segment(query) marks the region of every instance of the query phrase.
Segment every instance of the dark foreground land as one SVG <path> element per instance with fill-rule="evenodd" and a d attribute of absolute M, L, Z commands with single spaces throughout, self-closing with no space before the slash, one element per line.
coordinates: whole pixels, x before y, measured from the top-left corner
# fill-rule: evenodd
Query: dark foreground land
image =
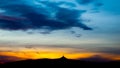
<path fill-rule="evenodd" d="M 78 60 L 73 60 L 67 59 L 63 57 L 59 59 L 44 59 L 30 60 L 25 60 L 13 62 L 6 63 L 4 64 L 0 64 L 0 68 L 3 68 L 10 67 L 8 68 L 12 67 L 16 67 L 17 68 L 22 67 L 23 68 L 27 66 L 27 67 L 31 67 L 35 68 L 38 67 L 36 68 L 49 67 L 56 67 L 57 68 L 67 66 L 69 67 L 72 66 L 75 68 L 79 67 L 80 68 L 89 67 L 93 67 L 97 68 L 102 67 L 108 67 L 106 68 L 110 67 L 115 68 L 120 68 L 120 61 L 111 61 L 103 62 L 105 61 L 101 62 L 97 62 L 93 61 L 95 62 L 90 61 Z"/>

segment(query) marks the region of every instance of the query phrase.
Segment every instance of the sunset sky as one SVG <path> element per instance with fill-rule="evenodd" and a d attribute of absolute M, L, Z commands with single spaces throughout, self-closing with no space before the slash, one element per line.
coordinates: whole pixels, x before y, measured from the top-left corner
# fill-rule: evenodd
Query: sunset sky
<path fill-rule="evenodd" d="M 120 60 L 120 8 L 120 0 L 68 0 L 0 0 L 0 62 L 14 61 L 18 60 L 27 59 L 31 59 L 48 58 L 53 59 L 62 57 L 64 55 L 66 58 L 73 59 L 88 58 L 93 56 L 97 56 L 115 60 Z"/>

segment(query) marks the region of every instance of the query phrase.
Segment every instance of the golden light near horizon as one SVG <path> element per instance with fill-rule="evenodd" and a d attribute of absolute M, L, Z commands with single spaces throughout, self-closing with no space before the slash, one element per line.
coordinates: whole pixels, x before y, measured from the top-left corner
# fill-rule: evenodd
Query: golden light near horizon
<path fill-rule="evenodd" d="M 102 55 L 97 53 L 74 53 L 70 54 L 72 53 L 67 53 L 53 52 L 0 52 L 0 55 L 7 56 L 11 56 L 9 57 L 13 56 L 11 57 L 17 57 L 21 59 L 45 59 L 43 58 L 53 59 L 62 58 L 60 57 L 64 56 L 69 59 L 76 59 L 89 58 L 93 56 L 98 55 L 102 57 L 108 58 L 112 60 L 120 60 L 120 55 L 116 56 L 117 55 L 106 54 Z"/>
<path fill-rule="evenodd" d="M 0 52 L 0 56 L 2 56 L 15 57 L 20 58 L 16 60 L 27 59 L 41 59 L 45 58 L 52 59 L 57 59 L 62 57 L 63 56 L 64 56 L 68 59 L 77 59 L 88 58 L 98 55 L 101 57 L 106 58 L 113 60 L 120 60 L 120 55 L 116 55 L 103 53 L 98 53 L 86 51 L 81 52 L 83 51 L 79 52 L 81 51 L 75 52 L 77 51 L 74 51 L 78 49 L 64 48 L 44 48 L 46 49 L 42 48 L 36 48 L 38 49 L 32 48 L 33 49 L 27 48 L 21 48 L 17 50 L 15 50 L 12 48 L 11 48 L 4 47 L 0 49 L 4 51 L 2 51 Z M 7 49 L 9 50 L 6 50 Z"/>

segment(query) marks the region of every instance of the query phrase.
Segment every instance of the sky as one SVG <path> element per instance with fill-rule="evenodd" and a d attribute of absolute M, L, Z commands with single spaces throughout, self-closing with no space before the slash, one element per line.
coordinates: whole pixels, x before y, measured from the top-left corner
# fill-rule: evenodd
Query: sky
<path fill-rule="evenodd" d="M 120 27 L 119 29 L 120 21 L 120 7 L 119 0 L 67 0 L 18 0 L 3 0 L 5 1 L 0 1 L 0 59 L 3 58 L 5 59 L 0 61 L 16 60 L 21 59 L 27 59 L 32 58 L 30 59 L 47 58 L 56 58 L 60 57 L 64 55 L 65 57 L 74 59 L 79 58 L 87 58 L 93 56 L 100 55 L 98 56 L 116 60 L 120 60 L 120 36 L 119 38 L 120 32 Z"/>

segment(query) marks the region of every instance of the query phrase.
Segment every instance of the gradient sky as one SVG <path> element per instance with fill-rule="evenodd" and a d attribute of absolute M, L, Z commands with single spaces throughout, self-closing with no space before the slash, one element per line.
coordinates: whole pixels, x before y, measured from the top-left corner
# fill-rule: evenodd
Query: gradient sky
<path fill-rule="evenodd" d="M 46 56 L 49 54 L 45 52 L 49 52 L 55 55 L 52 55 L 52 59 L 56 57 L 56 53 L 57 51 L 60 55 L 66 54 L 68 58 L 68 54 L 74 56 L 76 58 L 83 56 L 100 55 L 107 54 L 105 55 L 111 57 L 116 56 L 116 58 L 120 60 L 120 31 L 119 24 L 120 26 L 120 3 L 119 5 L 120 0 L 68 0 L 21 0 L 17 1 L 11 0 L 3 0 L 5 1 L 0 1 L 0 55 L 15 56 L 16 58 L 15 54 L 8 54 L 8 52 L 20 52 L 24 51 L 26 52 L 30 51 L 35 52 L 34 56 L 35 56 L 36 52 L 41 52 L 42 50 L 44 55 L 44 51 Z M 37 58 L 41 57 L 43 58 L 47 58 L 44 56 L 37 56 Z"/>

